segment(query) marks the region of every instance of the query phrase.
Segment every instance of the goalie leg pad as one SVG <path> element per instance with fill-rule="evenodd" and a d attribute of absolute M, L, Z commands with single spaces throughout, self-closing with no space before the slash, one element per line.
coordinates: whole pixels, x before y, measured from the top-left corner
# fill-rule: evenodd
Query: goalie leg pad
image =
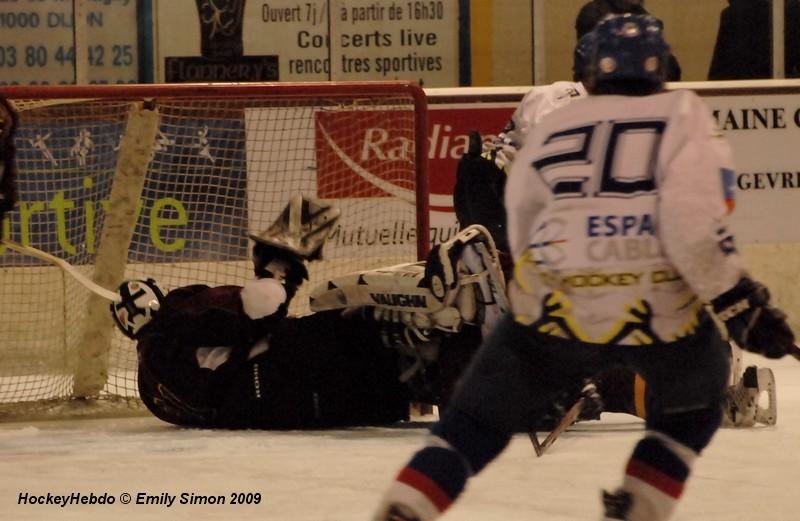
<path fill-rule="evenodd" d="M 434 248 L 429 256 L 425 274 L 433 294 L 447 306 L 455 306 L 460 310 L 465 322 L 482 324 L 486 333 L 493 328 L 497 321 L 508 309 L 505 281 L 497 249 L 491 236 L 485 228 L 479 225 L 474 225 L 466 228 L 449 241 Z"/>
<path fill-rule="evenodd" d="M 508 308 L 504 278 L 497 251 L 489 234 L 484 227 L 476 225 L 464 230 L 451 240 L 434 248 L 426 262 L 411 263 L 342 275 L 316 287 L 311 293 L 310 300 L 312 312 L 334 309 L 351 309 L 365 306 L 400 312 L 404 317 L 403 321 L 422 329 L 438 329 L 449 332 L 458 332 L 463 322 L 484 324 L 488 315 L 493 323 Z"/>
<path fill-rule="evenodd" d="M 505 280 L 497 257 L 492 255 L 486 244 L 481 242 L 467 245 L 462 254 L 462 262 L 466 272 L 472 275 L 462 277 L 460 281 L 461 290 L 459 296 L 472 286 L 478 288 L 473 292 L 479 301 L 479 307 L 480 314 L 474 322 L 481 324 L 485 336 L 493 329 L 499 320 L 508 310 L 509 306 L 505 288 Z M 467 284 L 474 279 L 476 284 Z"/>
<path fill-rule="evenodd" d="M 430 313 L 434 313 L 443 308 L 442 301 L 431 292 L 425 281 L 425 263 L 407 263 L 376 269 L 349 273 L 332 278 L 315 287 L 310 294 L 310 308 L 315 312 L 334 309 L 350 309 L 365 306 L 375 306 L 398 311 Z"/>
<path fill-rule="evenodd" d="M 432 292 L 444 302 L 450 292 L 458 287 L 460 276 L 465 270 L 462 265 L 462 253 L 467 245 L 476 245 L 481 243 L 486 245 L 487 255 L 491 258 L 491 262 L 500 268 L 499 256 L 494 241 L 486 228 L 479 225 L 472 225 L 463 229 L 452 239 L 434 247 L 428 257 L 425 272 L 425 278 L 429 282 Z"/>

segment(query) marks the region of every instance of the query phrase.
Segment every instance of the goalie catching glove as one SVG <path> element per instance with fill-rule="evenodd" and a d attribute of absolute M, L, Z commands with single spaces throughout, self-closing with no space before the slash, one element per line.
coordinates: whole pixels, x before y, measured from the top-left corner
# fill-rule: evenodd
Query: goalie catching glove
<path fill-rule="evenodd" d="M 711 304 L 715 313 L 726 325 L 730 339 L 746 350 L 774 359 L 781 358 L 790 352 L 794 346 L 794 335 L 786 320 L 786 315 L 780 310 L 770 305 L 770 297 L 767 287 L 746 277 L 741 279 L 734 287 L 712 300 Z"/>
<path fill-rule="evenodd" d="M 322 258 L 322 249 L 341 215 L 341 210 L 323 201 L 298 194 L 292 197 L 282 212 L 269 228 L 256 234 L 249 234 L 250 238 L 259 244 L 279 249 L 304 261 L 318 260 Z"/>

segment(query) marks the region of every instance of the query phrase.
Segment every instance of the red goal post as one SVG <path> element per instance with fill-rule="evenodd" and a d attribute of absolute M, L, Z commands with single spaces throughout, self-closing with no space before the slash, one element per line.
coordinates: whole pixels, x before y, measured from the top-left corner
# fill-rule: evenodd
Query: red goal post
<path fill-rule="evenodd" d="M 186 284 L 240 284 L 252 276 L 247 233 L 266 229 L 293 195 L 299 193 L 327 200 L 343 211 L 321 260 L 310 265 L 311 279 L 292 305 L 292 313 L 307 313 L 307 292 L 318 281 L 334 274 L 423 259 L 429 249 L 427 151 L 427 103 L 423 89 L 409 82 L 323 82 L 293 83 L 57 86 L 4 87 L 0 93 L 20 115 L 16 138 L 19 202 L 3 223 L 3 236 L 62 258 L 102 287 L 113 289 L 124 279 L 154 277 L 166 290 Z M 58 268 L 0 245 L 0 393 L 0 414 L 60 407 L 71 398 L 106 398 L 137 402 L 135 346 L 113 329 L 107 301 L 87 291 Z"/>

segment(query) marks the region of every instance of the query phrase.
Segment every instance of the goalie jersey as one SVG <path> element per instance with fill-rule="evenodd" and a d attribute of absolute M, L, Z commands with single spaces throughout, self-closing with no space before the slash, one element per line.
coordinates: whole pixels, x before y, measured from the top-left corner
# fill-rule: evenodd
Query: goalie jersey
<path fill-rule="evenodd" d="M 734 286 L 745 272 L 725 219 L 733 205 L 733 174 L 730 149 L 715 128 L 712 117 L 701 99 L 691 91 L 674 91 L 645 97 L 593 96 L 575 101 L 543 119 L 531 132 L 511 168 L 505 198 L 508 215 L 509 244 L 515 261 L 514 279 L 510 287 L 512 309 L 519 322 L 535 326 L 540 332 L 587 342 L 632 345 L 669 342 L 693 333 L 706 302 Z"/>
<path fill-rule="evenodd" d="M 287 317 L 283 306 L 273 314 L 253 313 L 254 305 L 248 294 L 254 284 L 262 284 L 274 279 L 260 279 L 241 286 L 209 286 L 198 284 L 176 288 L 168 293 L 154 319 L 143 328 L 137 340 L 139 395 L 149 410 L 164 421 L 179 425 L 214 428 L 255 428 L 288 429 L 394 423 L 408 418 L 409 389 L 398 377 L 398 353 L 383 346 L 375 323 L 342 318 L 339 310 L 298 317 Z M 256 295 L 263 302 L 267 298 L 263 292 Z"/>

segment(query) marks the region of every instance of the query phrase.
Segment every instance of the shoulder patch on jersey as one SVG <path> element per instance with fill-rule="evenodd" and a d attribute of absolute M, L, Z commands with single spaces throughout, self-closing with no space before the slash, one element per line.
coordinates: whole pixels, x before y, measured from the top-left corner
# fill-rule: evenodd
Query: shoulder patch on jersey
<path fill-rule="evenodd" d="M 721 168 L 720 173 L 725 201 L 726 206 L 729 214 L 735 209 L 735 182 L 736 178 L 735 173 L 732 169 L 725 168 Z"/>

